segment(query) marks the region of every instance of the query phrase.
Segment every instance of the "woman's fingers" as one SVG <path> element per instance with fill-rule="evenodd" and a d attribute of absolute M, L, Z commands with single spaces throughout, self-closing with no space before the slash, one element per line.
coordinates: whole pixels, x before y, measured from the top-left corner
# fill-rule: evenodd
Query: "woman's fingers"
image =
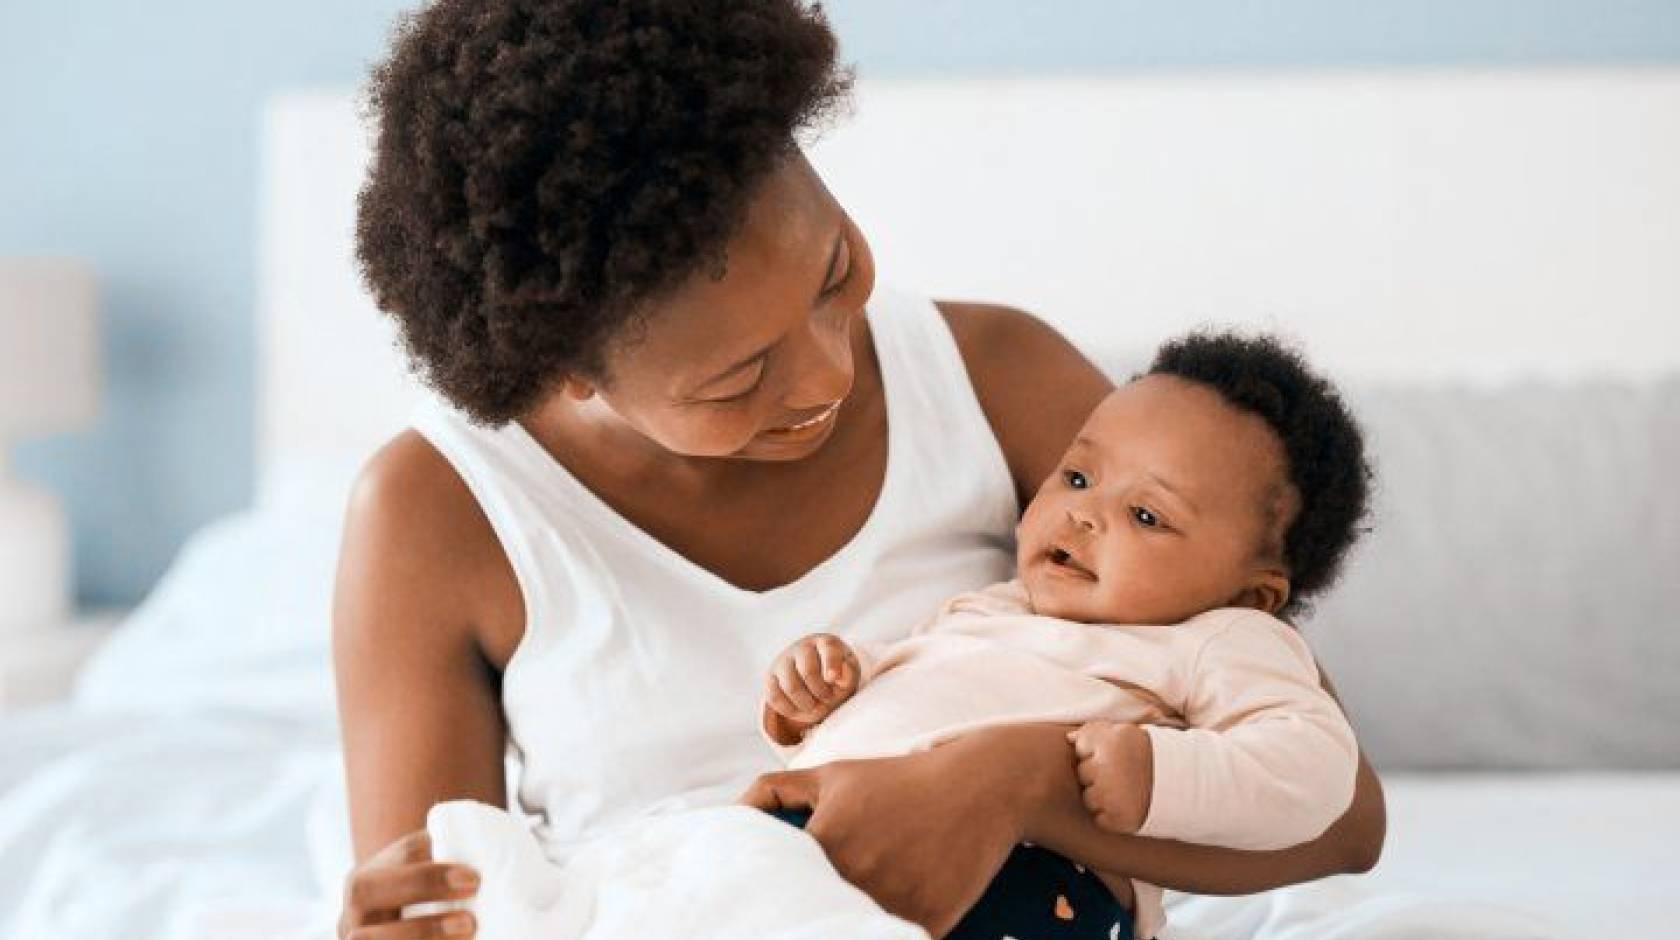
<path fill-rule="evenodd" d="M 404 907 L 418 903 L 467 899 L 475 896 L 478 886 L 478 875 L 469 868 L 452 864 L 427 862 L 382 868 L 364 866 L 352 874 L 347 890 L 346 905 L 356 916 L 351 917 L 353 923 L 370 923 L 369 915 L 378 920 L 394 916 Z"/>
<path fill-rule="evenodd" d="M 344 940 L 464 940 L 476 934 L 476 921 L 469 912 L 453 912 L 447 914 L 435 915 L 355 928 L 346 935 Z"/>
<path fill-rule="evenodd" d="M 820 791 L 819 767 L 811 769 L 777 772 L 761 775 L 739 799 L 738 803 L 768 812 L 787 809 L 802 809 L 814 807 Z"/>

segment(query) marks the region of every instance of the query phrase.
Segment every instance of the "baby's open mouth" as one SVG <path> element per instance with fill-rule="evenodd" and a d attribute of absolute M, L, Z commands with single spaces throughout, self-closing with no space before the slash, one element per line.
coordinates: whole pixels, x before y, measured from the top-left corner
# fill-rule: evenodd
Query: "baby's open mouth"
<path fill-rule="evenodd" d="M 1045 554 L 1050 564 L 1071 574 L 1093 581 L 1097 580 L 1095 574 L 1078 560 L 1069 550 L 1059 546 L 1054 546 Z"/>

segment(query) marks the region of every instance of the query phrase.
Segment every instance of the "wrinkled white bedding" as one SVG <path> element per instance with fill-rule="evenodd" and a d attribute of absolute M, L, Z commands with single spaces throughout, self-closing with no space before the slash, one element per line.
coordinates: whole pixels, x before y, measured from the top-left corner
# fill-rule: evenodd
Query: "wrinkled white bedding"
<path fill-rule="evenodd" d="M 61 710 L 0 721 L 0 937 L 4 940 L 210 940 L 214 938 L 321 940 L 330 936 L 345 856 L 340 768 L 331 736 L 314 724 L 236 712 L 178 716 L 76 714 Z M 1373 875 L 1333 879 L 1252 898 L 1173 898 L 1171 940 L 1402 940 L 1420 937 L 1475 940 L 1535 940 L 1592 934 L 1626 940 L 1668 940 L 1680 913 L 1672 887 L 1680 862 L 1680 774 L 1487 777 L 1390 776 L 1390 843 L 1384 862 Z"/>
<path fill-rule="evenodd" d="M 322 829 L 315 807 L 333 810 L 339 770 L 334 742 L 318 727 L 251 714 L 109 715 L 48 710 L 0 721 L 0 938 L 7 940 L 187 940 L 327 937 L 334 913 L 327 913 L 311 856 L 312 833 Z"/>
<path fill-rule="evenodd" d="M 472 865 L 484 878 L 479 895 L 466 905 L 476 914 L 480 940 L 615 940 L 667 933 L 676 926 L 688 940 L 828 940 L 835 937 L 875 940 L 928 940 L 925 930 L 889 914 L 835 872 L 814 840 L 792 827 L 756 810 L 733 805 L 656 815 L 613 836 L 588 840 L 571 850 L 560 866 L 548 857 L 531 831 L 508 812 L 471 801 L 452 801 L 432 807 L 427 823 L 436 859 Z"/>
<path fill-rule="evenodd" d="M 201 535 L 152 598 L 88 668 L 74 706 L 0 719 L 0 940 L 207 940 L 211 938 L 318 939 L 329 937 L 349 852 L 332 706 L 327 624 L 334 525 L 289 509 L 232 520 Z M 1173 940 L 1424 937 L 1528 940 L 1588 934 L 1627 940 L 1666 940 L 1680 921 L 1680 904 L 1669 889 L 1680 866 L 1680 773 L 1387 776 L 1391 820 L 1388 854 L 1373 876 L 1333 879 L 1256 898 L 1189 898 L 1173 905 Z"/>

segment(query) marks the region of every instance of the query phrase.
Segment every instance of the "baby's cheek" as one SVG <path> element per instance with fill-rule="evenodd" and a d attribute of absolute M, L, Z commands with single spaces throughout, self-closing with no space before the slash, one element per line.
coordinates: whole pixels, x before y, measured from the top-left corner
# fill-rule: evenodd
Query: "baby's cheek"
<path fill-rule="evenodd" d="M 1145 566 L 1123 568 L 1101 578 L 1099 597 L 1092 600 L 1102 609 L 1092 612 L 1095 620 L 1118 623 L 1152 623 L 1165 622 L 1160 619 L 1174 594 L 1173 575 Z"/>

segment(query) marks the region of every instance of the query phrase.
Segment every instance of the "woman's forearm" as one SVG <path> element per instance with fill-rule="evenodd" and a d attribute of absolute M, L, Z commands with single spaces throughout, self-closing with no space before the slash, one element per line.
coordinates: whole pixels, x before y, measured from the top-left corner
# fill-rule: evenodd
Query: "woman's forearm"
<path fill-rule="evenodd" d="M 1023 738 L 1014 745 L 1028 752 L 1018 755 L 1042 770 L 1035 781 L 1037 792 L 1017 805 L 1024 814 L 1022 829 L 1026 839 L 1088 867 L 1125 874 L 1163 887 L 1203 894 L 1246 894 L 1332 875 L 1370 870 L 1380 853 L 1386 825 L 1380 782 L 1362 757 L 1354 801 L 1347 812 L 1318 839 L 1288 849 L 1273 851 L 1248 851 L 1113 834 L 1097 828 L 1083 804 L 1064 729 L 1053 727 L 1020 729 Z"/>

